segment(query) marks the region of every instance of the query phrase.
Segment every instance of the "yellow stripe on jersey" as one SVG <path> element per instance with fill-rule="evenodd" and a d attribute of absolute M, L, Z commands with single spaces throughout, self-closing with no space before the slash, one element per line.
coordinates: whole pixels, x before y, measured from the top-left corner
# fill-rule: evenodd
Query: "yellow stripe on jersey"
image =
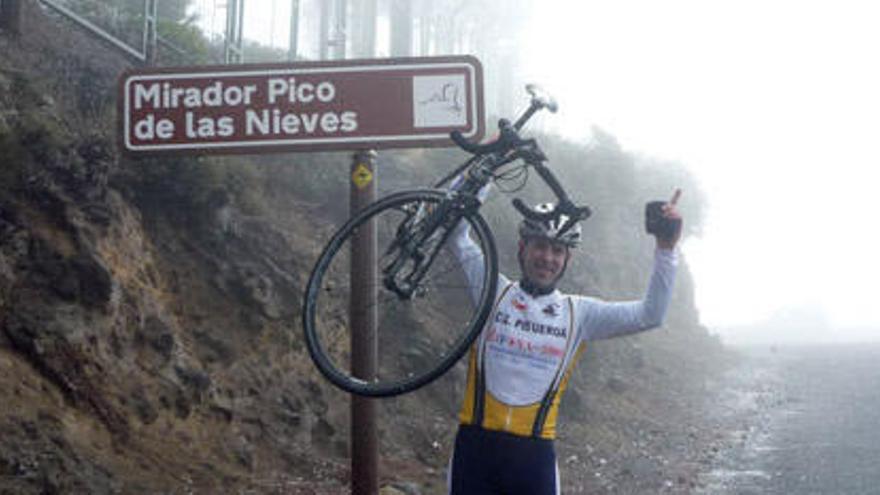
<path fill-rule="evenodd" d="M 476 375 L 476 360 L 478 340 L 472 346 L 470 352 L 465 395 L 463 404 L 459 414 L 459 420 L 461 424 L 474 424 Z"/>
<path fill-rule="evenodd" d="M 574 357 L 569 364 L 564 377 L 558 389 L 554 395 L 551 406 L 540 434 L 540 438 L 554 439 L 556 435 L 556 427 L 559 405 L 572 373 L 583 352 L 586 348 L 586 344 L 582 343 L 579 347 Z"/>

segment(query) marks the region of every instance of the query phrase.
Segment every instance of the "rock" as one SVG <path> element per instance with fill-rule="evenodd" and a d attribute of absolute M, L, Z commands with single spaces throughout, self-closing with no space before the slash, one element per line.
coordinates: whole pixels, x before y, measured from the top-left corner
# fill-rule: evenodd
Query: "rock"
<path fill-rule="evenodd" d="M 14 110 L 2 110 L 0 113 L 0 135 L 8 134 L 12 131 L 14 123 L 19 119 L 19 113 Z"/>
<path fill-rule="evenodd" d="M 112 299 L 115 288 L 113 278 L 109 270 L 103 262 L 94 255 L 86 254 L 80 254 L 68 259 L 40 240 L 35 240 L 31 246 L 32 259 L 38 270 L 49 278 L 48 285 L 58 296 L 67 301 L 79 301 L 86 306 L 92 308 L 98 308 L 105 307 Z"/>
<path fill-rule="evenodd" d="M 422 495 L 421 485 L 415 482 L 405 481 L 396 481 L 380 489 L 380 494 L 389 495 Z"/>
<path fill-rule="evenodd" d="M 43 94 L 40 98 L 39 105 L 45 108 L 54 108 L 56 105 L 55 99 L 51 95 L 47 94 Z"/>
<path fill-rule="evenodd" d="M 286 425 L 296 430 L 302 426 L 304 422 L 303 406 L 299 399 L 295 399 L 291 400 L 287 395 L 283 395 L 277 400 L 283 407 L 276 412 L 276 417 Z"/>
<path fill-rule="evenodd" d="M 177 366 L 175 366 L 175 372 L 183 384 L 195 394 L 199 396 L 207 392 L 211 384 L 211 378 L 204 372 L 199 370 Z"/>
<path fill-rule="evenodd" d="M 635 458 L 624 462 L 620 472 L 624 476 L 631 477 L 635 479 L 650 479 L 655 476 L 658 470 L 656 465 L 648 459 L 644 458 Z"/>
<path fill-rule="evenodd" d="M 623 393 L 629 388 L 625 381 L 617 377 L 610 377 L 606 382 L 606 386 L 613 392 L 619 394 Z"/>
<path fill-rule="evenodd" d="M 253 448 L 247 443 L 240 445 L 234 449 L 235 457 L 238 463 L 250 470 L 253 470 L 255 461 L 254 462 Z"/>
<path fill-rule="evenodd" d="M 317 419 L 312 427 L 311 433 L 313 445 L 324 445 L 328 444 L 330 439 L 335 435 L 335 428 L 328 422 L 322 418 L 317 418 Z"/>
<path fill-rule="evenodd" d="M 270 277 L 257 273 L 251 273 L 243 279 L 242 284 L 245 294 L 267 318 L 274 319 L 280 318 L 281 314 L 281 310 L 274 296 L 274 285 Z"/>
<path fill-rule="evenodd" d="M 156 409 L 147 397 L 143 389 L 138 389 L 130 395 L 130 402 L 136 414 L 143 424 L 151 425 L 158 417 L 158 413 Z"/>
<path fill-rule="evenodd" d="M 114 213 L 108 205 L 101 203 L 88 203 L 83 206 L 83 211 L 90 221 L 103 227 L 107 227 L 111 225 L 111 221 L 114 217 Z"/>
<path fill-rule="evenodd" d="M 170 360 L 174 349 L 176 345 L 176 341 L 170 325 L 159 315 L 149 315 L 146 319 L 144 323 L 141 335 L 144 341 L 166 361 Z"/>
<path fill-rule="evenodd" d="M 114 289 L 114 281 L 110 272 L 106 266 L 98 257 L 85 255 L 76 259 L 72 262 L 73 268 L 77 274 L 79 281 L 79 291 L 80 299 L 85 305 L 93 307 L 100 307 L 105 305 L 111 301 Z"/>
<path fill-rule="evenodd" d="M 198 345 L 195 350 L 203 361 L 210 363 L 218 362 L 224 364 L 232 363 L 236 356 L 234 349 L 227 343 L 214 336 L 210 329 L 201 329 L 194 332 L 193 335 Z"/>
<path fill-rule="evenodd" d="M 12 78 L 7 76 L 0 71 L 0 102 L 12 91 L 13 83 Z"/>
<path fill-rule="evenodd" d="M 185 419 L 189 417 L 192 412 L 192 400 L 180 389 L 175 396 L 174 403 L 174 412 L 179 419 Z M 166 399 L 164 397 L 160 400 L 164 403 Z"/>

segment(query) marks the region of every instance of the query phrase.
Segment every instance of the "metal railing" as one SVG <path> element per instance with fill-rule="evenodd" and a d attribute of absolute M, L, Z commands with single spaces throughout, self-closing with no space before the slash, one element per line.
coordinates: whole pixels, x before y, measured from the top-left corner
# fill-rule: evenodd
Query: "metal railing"
<path fill-rule="evenodd" d="M 157 0 L 144 0 L 144 28 L 143 45 L 140 51 L 133 48 L 127 43 L 55 0 L 38 0 L 44 5 L 73 22 L 93 35 L 121 51 L 127 56 L 137 62 L 144 64 L 152 63 L 155 55 L 156 25 L 157 14 L 156 16 Z"/>
<path fill-rule="evenodd" d="M 125 56 L 137 64 L 146 65 L 155 65 L 159 46 L 186 62 L 194 64 L 203 63 L 198 58 L 184 49 L 158 34 L 158 0 L 144 0 L 143 34 L 141 47 L 137 48 L 76 12 L 57 0 L 38 0 L 42 4 L 117 50 L 121 51 Z M 224 46 L 225 63 L 239 63 L 243 61 L 242 32 L 244 0 L 229 0 L 232 7 L 228 13 L 226 38 Z M 0 9 L 7 8 L 18 0 L 0 0 Z M 211 62 L 221 62 L 213 57 Z"/>

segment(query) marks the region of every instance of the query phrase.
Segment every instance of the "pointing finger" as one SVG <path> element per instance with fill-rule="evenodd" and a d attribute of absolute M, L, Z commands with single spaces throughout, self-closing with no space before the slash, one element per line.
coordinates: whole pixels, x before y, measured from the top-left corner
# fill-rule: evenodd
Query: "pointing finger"
<path fill-rule="evenodd" d="M 670 205 L 675 206 L 677 203 L 681 195 L 681 189 L 677 188 L 674 193 L 672 198 L 669 203 Z"/>

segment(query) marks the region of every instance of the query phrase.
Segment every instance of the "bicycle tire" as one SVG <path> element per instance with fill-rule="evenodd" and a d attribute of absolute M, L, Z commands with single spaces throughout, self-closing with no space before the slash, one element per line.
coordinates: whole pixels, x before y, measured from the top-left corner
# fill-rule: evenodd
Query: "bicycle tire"
<path fill-rule="evenodd" d="M 470 225 L 471 238 L 481 251 L 483 277 L 476 286 L 456 287 L 451 280 L 448 286 L 441 286 L 440 277 L 465 279 L 463 273 L 455 274 L 457 268 L 442 264 L 454 258 L 446 246 L 438 246 L 443 258 L 435 259 L 428 269 L 431 277 L 438 277 L 438 282 L 427 291 L 434 298 L 425 302 L 426 296 L 404 300 L 396 296 L 375 279 L 377 298 L 376 311 L 379 369 L 376 378 L 368 381 L 352 376 L 349 365 L 351 357 L 341 334 L 352 331 L 345 324 L 346 315 L 341 313 L 348 304 L 333 297 L 345 299 L 335 287 L 350 286 L 346 260 L 346 249 L 359 227 L 369 220 L 375 221 L 377 242 L 376 271 L 381 273 L 382 253 L 389 245 L 390 233 L 402 221 L 411 221 L 413 209 L 420 205 L 436 205 L 445 200 L 446 192 L 434 189 L 417 189 L 395 193 L 369 205 L 349 220 L 332 236 L 314 266 L 305 292 L 302 320 L 308 351 L 317 368 L 331 383 L 350 393 L 371 397 L 390 397 L 418 389 L 441 376 L 464 355 L 481 330 L 491 311 L 497 288 L 498 270 L 497 254 L 494 238 L 485 220 L 478 212 L 466 213 L 460 219 Z M 465 292 L 472 304 L 472 312 L 461 322 L 461 295 L 454 291 Z M 413 366 L 422 364 L 418 361 L 433 358 L 437 360 L 416 371 L 393 369 L 411 361 Z M 428 350 L 433 351 L 432 346 L 444 347 L 438 357 L 426 352 L 412 357 L 413 347 L 424 348 L 429 343 Z M 420 313 L 427 312 L 438 321 L 431 322 L 405 321 L 409 317 L 418 321 Z M 434 235 L 448 242 L 443 230 L 455 227 L 443 226 Z M 462 328 L 436 328 L 440 323 Z M 386 217 L 401 216 L 385 223 Z M 472 263 L 480 263 L 479 258 L 474 256 Z M 403 327 L 423 327 L 393 329 L 395 325 Z M 415 344 L 409 340 L 423 338 Z M 402 351 L 394 350 L 395 345 L 401 347 Z"/>

